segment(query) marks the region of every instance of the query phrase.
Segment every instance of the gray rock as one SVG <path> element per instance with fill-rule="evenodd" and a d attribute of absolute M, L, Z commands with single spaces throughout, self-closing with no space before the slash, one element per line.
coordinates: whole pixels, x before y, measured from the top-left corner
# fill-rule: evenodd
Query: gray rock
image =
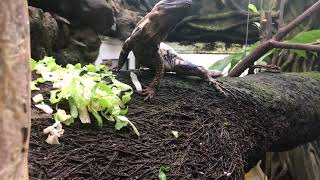
<path fill-rule="evenodd" d="M 101 42 L 97 34 L 91 29 L 84 29 L 80 30 L 75 30 L 69 40 L 67 47 L 57 50 L 53 55 L 56 59 L 59 64 L 63 65 L 80 63 L 84 65 L 85 64 L 93 63 L 96 59 L 98 55 Z"/>
<path fill-rule="evenodd" d="M 53 50 L 56 45 L 56 44 L 58 37 L 58 31 L 59 33 L 58 25 L 54 18 L 51 15 L 51 14 L 40 9 L 32 7 L 29 7 L 30 26 L 31 36 L 31 52 L 32 58 L 37 59 L 42 59 L 45 55 L 49 55 L 52 54 Z"/>
<path fill-rule="evenodd" d="M 29 5 L 35 6 L 50 12 L 54 12 L 58 14 L 63 17 L 65 17 L 70 20 L 72 25 L 76 25 L 87 28 L 92 28 L 100 34 L 108 35 L 112 31 L 111 28 L 115 23 L 115 19 L 113 9 L 111 5 L 110 0 L 40 0 L 42 1 L 36 0 L 29 0 Z"/>
<path fill-rule="evenodd" d="M 92 28 L 97 32 L 102 34 L 106 34 L 110 33 L 111 29 L 111 27 L 115 24 L 115 20 L 113 10 L 111 5 L 105 0 L 71 0 L 74 10 L 72 14 L 73 19 L 74 18 L 79 18 L 81 24 L 86 25 Z"/>

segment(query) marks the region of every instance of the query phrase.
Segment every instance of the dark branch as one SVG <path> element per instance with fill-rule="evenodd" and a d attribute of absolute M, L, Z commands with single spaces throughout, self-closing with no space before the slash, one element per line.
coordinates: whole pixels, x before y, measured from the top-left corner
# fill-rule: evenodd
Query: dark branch
<path fill-rule="evenodd" d="M 296 49 L 300 50 L 313 51 L 320 52 L 320 45 L 311 45 L 307 44 L 293 43 L 281 42 L 272 40 L 271 39 L 270 44 L 273 48 L 288 49 Z"/>
<path fill-rule="evenodd" d="M 318 1 L 303 13 L 290 23 L 287 25 L 279 29 L 279 31 L 274 37 L 275 40 L 279 41 L 283 39 L 289 32 L 295 28 L 300 24 L 307 18 L 320 8 L 320 0 L 318 0 Z"/>
<path fill-rule="evenodd" d="M 268 41 L 263 43 L 258 47 L 254 50 L 235 66 L 230 72 L 228 76 L 231 77 L 237 77 L 239 76 L 256 61 L 266 53 L 270 50 L 273 49 L 271 41 L 279 41 L 283 39 L 289 32 L 300 24 L 308 17 L 313 13 L 320 8 L 320 0 L 319 0 L 312 6 L 290 23 L 287 25 L 281 28 L 278 33 L 274 35 L 272 39 Z M 278 45 L 280 44 L 275 43 Z M 301 45 L 298 46 L 301 47 Z"/>

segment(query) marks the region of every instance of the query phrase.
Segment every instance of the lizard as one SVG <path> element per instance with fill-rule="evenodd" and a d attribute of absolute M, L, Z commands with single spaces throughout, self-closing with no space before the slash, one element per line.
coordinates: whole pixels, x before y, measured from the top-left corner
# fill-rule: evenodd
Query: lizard
<path fill-rule="evenodd" d="M 219 92 L 223 92 L 219 84 L 214 78 L 221 75 L 211 73 L 203 68 L 204 67 L 194 65 L 182 59 L 170 48 L 166 45 L 159 46 L 167 37 L 170 32 L 174 30 L 175 26 L 188 15 L 191 10 L 192 0 L 162 0 L 157 3 L 149 13 L 138 22 L 130 37 L 125 41 L 119 56 L 118 65 L 112 69 L 115 71 L 119 71 L 126 61 L 130 52 L 132 51 L 136 59 L 137 66 L 141 65 L 155 71 L 155 76 L 151 83 L 142 90 L 141 95 L 146 96 L 145 100 L 151 99 L 154 96 L 156 89 L 159 85 L 165 71 L 173 71 L 178 74 L 191 75 L 195 75 L 201 77 L 206 80 L 216 88 Z"/>

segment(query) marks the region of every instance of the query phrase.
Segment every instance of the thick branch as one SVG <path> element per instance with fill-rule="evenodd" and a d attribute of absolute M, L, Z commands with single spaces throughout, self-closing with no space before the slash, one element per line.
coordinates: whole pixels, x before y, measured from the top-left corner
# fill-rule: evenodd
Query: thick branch
<path fill-rule="evenodd" d="M 233 99 L 221 97 L 209 84 L 197 79 L 190 79 L 173 75 L 165 75 L 154 99 L 148 102 L 143 101 L 143 98 L 135 93 L 130 101 L 128 118 L 136 125 L 141 134 L 140 138 L 131 135 L 130 127 L 119 131 L 114 131 L 114 124 L 106 123 L 103 129 L 94 128 L 95 124 L 85 126 L 77 124 L 69 127 L 65 126 L 65 133 L 59 146 L 43 146 L 44 138 L 40 130 L 50 123 L 47 118 L 35 120 L 42 114 L 34 113 L 32 146 L 30 160 L 34 177 L 65 179 L 80 179 L 82 173 L 74 173 L 73 169 L 77 168 L 87 176 L 93 177 L 97 174 L 114 179 L 134 177 L 138 179 L 156 179 L 159 173 L 159 169 L 162 164 L 170 166 L 172 171 L 168 175 L 170 179 L 218 179 L 234 179 L 241 180 L 243 176 L 243 171 L 247 171 L 257 163 L 267 151 L 275 151 L 286 150 L 306 142 L 314 140 L 320 133 L 320 84 L 319 74 L 283 74 L 262 73 L 241 78 L 222 78 L 223 85 L 235 95 Z M 121 81 L 132 85 L 129 74 L 122 72 L 116 76 Z M 139 73 L 139 80 L 145 83 L 153 78 L 153 73 Z M 49 97 L 49 85 L 39 86 L 45 97 Z M 171 133 L 172 129 L 179 132 L 180 137 L 174 138 Z M 54 172 L 48 162 L 61 165 L 56 167 Z M 79 162 L 87 165 L 79 168 Z M 77 152 L 85 152 L 90 148 L 90 154 Z M 230 173 L 228 178 L 224 172 Z M 101 167 L 107 170 L 101 172 Z M 77 148 L 76 152 L 70 151 Z"/>

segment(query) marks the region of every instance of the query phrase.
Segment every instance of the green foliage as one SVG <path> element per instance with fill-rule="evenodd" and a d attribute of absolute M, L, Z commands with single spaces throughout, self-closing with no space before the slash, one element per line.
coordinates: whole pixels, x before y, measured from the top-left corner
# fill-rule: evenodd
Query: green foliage
<path fill-rule="evenodd" d="M 64 68 L 56 64 L 54 59 L 51 57 L 45 57 L 44 59 L 37 62 L 32 60 L 32 69 L 43 77 L 32 82 L 33 90 L 40 90 L 35 85 L 39 82 L 43 82 L 48 81 L 53 83 L 54 90 L 50 92 L 50 100 L 51 104 L 56 104 L 56 108 L 57 112 L 54 115 L 54 119 L 68 125 L 72 124 L 76 118 L 80 119 L 82 123 L 91 123 L 90 115 L 91 113 L 101 128 L 103 125 L 103 118 L 115 122 L 115 128 L 119 130 L 127 126 L 131 126 L 135 134 L 139 136 L 139 133 L 136 127 L 124 116 L 128 113 L 128 108 L 127 104 L 130 100 L 134 90 L 129 86 L 115 79 L 114 75 L 110 72 L 106 66 L 102 65 L 97 66 L 93 65 L 88 65 L 83 67 L 79 64 L 73 65 L 69 64 Z M 70 114 L 66 114 L 65 110 L 59 109 L 59 102 L 64 100 L 68 101 L 69 104 Z"/>
<path fill-rule="evenodd" d="M 171 170 L 169 166 L 161 166 L 159 172 L 159 180 L 167 180 L 167 178 L 166 174 L 168 174 Z"/>
<path fill-rule="evenodd" d="M 320 30 L 310 30 L 312 31 L 308 31 L 302 32 L 298 34 L 294 37 L 287 41 L 287 42 L 296 43 L 315 43 L 319 42 L 320 44 Z"/>
<path fill-rule="evenodd" d="M 292 38 L 287 41 L 287 42 L 294 43 L 301 43 L 305 44 L 316 43 L 320 43 L 320 30 L 310 30 L 312 31 L 307 31 L 299 33 L 299 34 Z M 297 57 L 299 57 L 307 59 L 306 51 L 302 50 L 289 50 L 292 52 L 296 53 Z M 315 54 L 314 54 L 315 56 L 317 55 Z"/>
<path fill-rule="evenodd" d="M 257 14 L 261 14 L 260 13 L 255 5 L 250 3 L 249 5 L 248 3 L 248 8 L 253 12 Z"/>
<path fill-rule="evenodd" d="M 242 51 L 229 56 L 228 56 L 222 60 L 220 60 L 215 63 L 208 68 L 212 70 L 222 71 L 230 65 L 229 69 L 227 70 L 230 70 L 243 59 L 246 55 L 247 54 L 256 48 L 259 44 L 259 42 L 256 43 L 246 48 Z"/>
<path fill-rule="evenodd" d="M 243 51 L 227 57 L 223 59 L 218 61 L 212 65 L 211 65 L 209 69 L 215 70 L 222 71 L 230 65 L 231 65 L 229 69 L 230 70 L 245 57 L 245 55 L 253 51 L 259 44 L 259 42 L 256 43 L 247 48 Z M 299 34 L 292 38 L 286 41 L 286 42 L 297 43 L 302 43 L 306 44 L 315 43 L 320 43 L 320 30 L 310 30 L 312 31 L 307 31 L 299 33 Z M 270 61 L 276 51 L 280 51 L 280 49 L 272 49 L 261 57 L 258 61 L 258 63 L 270 63 Z M 307 59 L 306 51 L 302 50 L 296 50 L 292 49 L 289 51 L 296 53 L 297 57 L 299 57 Z M 317 53 L 313 53 L 312 52 L 313 56 L 317 56 Z"/>

